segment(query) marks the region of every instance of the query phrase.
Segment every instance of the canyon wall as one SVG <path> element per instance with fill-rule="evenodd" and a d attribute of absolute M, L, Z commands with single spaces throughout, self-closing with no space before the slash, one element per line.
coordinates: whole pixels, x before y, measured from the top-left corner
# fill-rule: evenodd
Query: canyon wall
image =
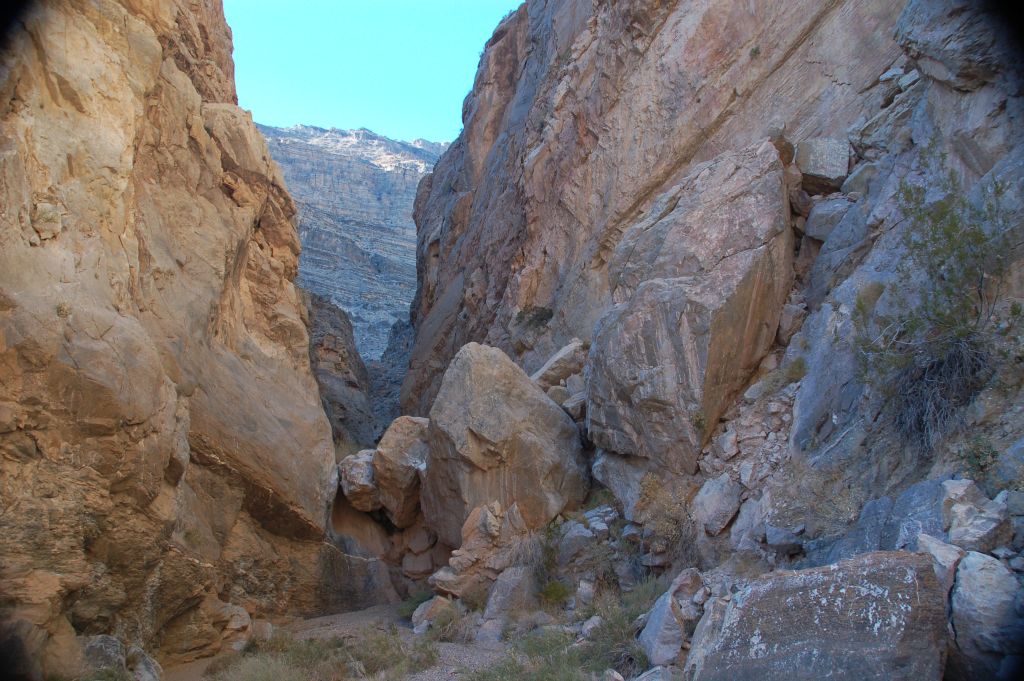
<path fill-rule="evenodd" d="M 111 633 L 173 661 L 212 653 L 245 634 L 252 618 L 333 610 L 375 600 L 371 562 L 348 557 L 321 540 L 336 487 L 335 450 L 310 367 L 306 312 L 295 285 L 299 252 L 294 203 L 250 115 L 236 106 L 230 36 L 219 0 L 188 1 L 39 2 L 14 29 L 0 69 L 0 588 L 3 624 L 49 674 L 74 674 L 80 635 Z"/>
<path fill-rule="evenodd" d="M 1015 678 L 1020 654 L 1024 584 L 1024 328 L 1024 141 L 1020 44 L 985 3 L 956 0 L 785 2 L 630 0 L 611 2 L 529 0 L 501 23 L 488 42 L 463 111 L 464 131 L 420 184 L 416 200 L 418 288 L 411 312 L 416 337 L 400 398 L 407 413 L 430 417 L 422 499 L 427 521 L 457 550 L 430 581 L 439 594 L 462 597 L 481 584 L 494 585 L 481 626 L 502 627 L 494 605 L 522 575 L 513 547 L 530 537 L 524 506 L 537 486 L 511 462 L 523 446 L 492 433 L 490 422 L 516 422 L 519 393 L 498 381 L 465 379 L 468 358 L 500 347 L 576 423 L 592 477 L 617 503 L 574 514 L 571 498 L 546 534 L 579 603 L 610 582 L 631 585 L 637 566 L 678 576 L 647 615 L 639 643 L 656 669 L 638 678 L 668 678 L 677 665 L 688 679 L 735 678 Z M 849 589 L 919 606 L 923 633 L 903 640 L 912 606 L 900 606 L 891 635 L 858 601 L 840 602 Z M 489 417 L 458 431 L 457 458 L 441 437 L 453 403 L 468 397 Z M 490 506 L 453 481 L 465 470 L 493 477 Z M 432 506 L 440 488 L 447 499 L 467 500 L 440 522 Z M 612 558 L 595 566 L 588 551 L 611 552 Z M 813 593 L 803 613 L 794 593 Z M 816 588 L 843 573 L 843 586 Z"/>
<path fill-rule="evenodd" d="M 303 288 L 325 297 L 346 311 L 351 319 L 358 349 L 365 361 L 377 360 L 384 352 L 392 323 L 405 320 L 416 285 L 415 256 L 415 227 L 411 215 L 418 181 L 430 170 L 447 145 L 419 140 L 408 142 L 392 140 L 365 130 L 327 130 L 302 124 L 287 129 L 257 125 L 267 139 L 271 155 L 281 167 L 288 189 L 297 203 L 302 256 L 299 265 L 299 280 Z"/>
<path fill-rule="evenodd" d="M 412 313 L 418 334 L 402 402 L 410 412 L 425 413 L 437 389 L 440 375 L 460 346 L 471 339 L 502 347 L 531 371 L 574 336 L 589 341 L 596 323 L 613 302 L 607 264 L 623 232 L 647 212 L 658 195 L 677 184 L 694 164 L 782 131 L 793 141 L 823 136 L 843 136 L 851 123 L 879 109 L 885 93 L 877 78 L 901 55 L 892 35 L 901 5 L 882 1 L 750 3 L 741 0 L 697 3 L 630 0 L 623 2 L 527 2 L 497 28 L 481 60 L 474 88 L 463 107 L 464 131 L 421 186 L 416 209 L 420 282 Z"/>

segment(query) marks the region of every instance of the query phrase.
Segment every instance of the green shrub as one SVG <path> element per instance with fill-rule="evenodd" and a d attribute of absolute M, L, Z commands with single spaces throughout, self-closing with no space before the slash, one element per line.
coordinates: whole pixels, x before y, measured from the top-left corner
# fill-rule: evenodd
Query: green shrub
<path fill-rule="evenodd" d="M 571 595 L 570 589 L 562 582 L 556 579 L 552 579 L 543 584 L 538 595 L 542 606 L 548 609 L 560 610 L 568 600 Z"/>
<path fill-rule="evenodd" d="M 453 607 L 442 610 L 432 622 L 427 634 L 428 639 L 434 641 L 461 643 L 471 643 L 475 638 L 477 628 L 475 616 L 460 612 L 459 607 Z"/>
<path fill-rule="evenodd" d="M 650 533 L 650 543 L 655 549 L 666 550 L 678 546 L 684 537 L 688 518 L 685 501 L 676 490 L 666 486 L 662 480 L 649 472 L 641 479 L 639 499 L 636 506 L 638 516 L 642 521 L 644 526 Z"/>
<path fill-rule="evenodd" d="M 212 677 L 214 681 L 307 681 L 307 676 L 298 668 L 289 664 L 284 660 L 268 654 L 258 654 L 260 655 L 242 656 L 231 666 L 224 669 Z"/>
<path fill-rule="evenodd" d="M 400 603 L 397 610 L 401 618 L 410 619 L 417 608 L 423 603 L 431 599 L 435 594 L 429 590 L 422 590 L 412 593 L 409 598 Z"/>
<path fill-rule="evenodd" d="M 907 224 L 902 239 L 907 254 L 901 266 L 898 291 L 912 291 L 914 275 L 919 272 L 925 279 L 915 298 L 904 292 L 893 307 L 902 311 L 894 318 L 874 315 L 874 306 L 883 291 L 877 287 L 860 292 L 853 316 L 863 373 L 869 383 L 875 383 L 892 406 L 896 427 L 903 437 L 929 451 L 956 424 L 961 408 L 970 403 L 995 373 L 999 334 L 1016 321 L 1001 289 L 1010 264 L 1021 255 L 1021 220 L 1003 205 L 1005 187 L 998 182 L 986 188 L 981 206 L 969 201 L 956 174 L 947 169 L 945 157 L 937 152 L 934 142 L 921 155 L 926 170 L 937 166 L 938 181 L 929 189 L 903 179 L 896 200 Z"/>
<path fill-rule="evenodd" d="M 285 634 L 276 634 L 271 640 L 250 644 L 242 653 L 218 659 L 206 669 L 204 677 L 217 681 L 343 681 L 377 675 L 381 678 L 399 678 L 430 667 L 436 663 L 436 653 L 428 640 L 411 644 L 403 639 L 395 626 L 386 631 L 371 630 L 360 633 L 351 640 L 337 638 L 300 640 Z"/>
<path fill-rule="evenodd" d="M 980 436 L 973 436 L 957 450 L 957 457 L 965 466 L 969 474 L 975 479 L 982 479 L 998 459 L 998 453 L 989 440 Z"/>
<path fill-rule="evenodd" d="M 79 681 L 134 681 L 134 678 L 127 670 L 109 667 L 91 671 L 84 676 Z"/>
<path fill-rule="evenodd" d="M 552 309 L 545 307 L 528 305 L 517 313 L 515 320 L 516 325 L 523 326 L 533 329 L 538 329 L 543 327 L 550 321 L 554 314 Z"/>
<path fill-rule="evenodd" d="M 807 369 L 806 360 L 802 357 L 797 357 L 784 367 L 783 374 L 786 385 L 802 380 L 807 375 Z"/>
<path fill-rule="evenodd" d="M 359 675 L 371 675 L 388 672 L 388 678 L 399 678 L 428 668 L 436 664 L 437 654 L 429 640 L 422 640 L 412 643 L 403 640 L 397 629 L 393 626 L 386 631 L 374 631 L 361 635 L 348 647 L 351 658 L 357 663 L 355 666 Z"/>

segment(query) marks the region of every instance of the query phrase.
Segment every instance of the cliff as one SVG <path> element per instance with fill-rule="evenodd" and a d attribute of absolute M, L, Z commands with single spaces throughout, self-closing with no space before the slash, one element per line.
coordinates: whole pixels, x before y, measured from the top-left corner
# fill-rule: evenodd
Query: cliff
<path fill-rule="evenodd" d="M 215 652 L 249 628 L 252 618 L 318 612 L 375 598 L 364 582 L 368 562 L 348 558 L 322 540 L 336 485 L 331 434 L 310 369 L 306 314 L 295 285 L 300 248 L 293 201 L 249 114 L 236 106 L 230 33 L 218 0 L 163 2 L 94 1 L 37 4 L 14 29 L 0 69 L 0 296 L 0 588 L 5 632 L 22 641 L 27 657 L 49 674 L 75 674 L 79 647 L 75 635 L 111 633 L 175 661 Z"/>
<path fill-rule="evenodd" d="M 330 130 L 300 125 L 289 128 L 257 127 L 266 136 L 271 155 L 281 168 L 289 191 L 296 200 L 302 253 L 299 264 L 299 281 L 305 289 L 325 297 L 346 311 L 351 319 L 359 352 L 366 361 L 376 360 L 383 354 L 392 323 L 405 319 L 416 285 L 415 256 L 415 226 L 412 219 L 412 207 L 418 181 L 430 170 L 447 145 L 422 141 L 400 142 L 363 130 Z"/>
<path fill-rule="evenodd" d="M 924 678 L 1013 678 L 1019 647 L 1023 528 L 1024 448 L 1022 346 L 1024 161 L 1020 45 L 985 3 L 943 0 L 745 3 L 632 0 L 611 3 L 529 0 L 500 24 L 486 46 L 463 110 L 464 131 L 419 185 L 416 201 L 418 287 L 411 314 L 415 338 L 400 400 L 406 413 L 430 417 L 422 501 L 429 525 L 458 549 L 430 580 L 439 594 L 463 597 L 484 582 L 496 599 L 518 579 L 511 546 L 546 519 L 523 521 L 535 489 L 513 457 L 542 438 L 523 427 L 521 444 L 490 423 L 515 421 L 520 388 L 465 377 L 470 356 L 499 348 L 576 422 L 593 481 L 611 494 L 627 528 L 617 534 L 593 508 L 583 519 L 559 496 L 565 523 L 548 525 L 565 576 L 583 599 L 607 581 L 630 585 L 635 565 L 679 575 L 650 611 L 639 641 L 652 664 L 684 667 L 688 678 L 788 678 L 897 678 L 918 664 Z M 859 590 L 872 570 L 895 578 L 911 552 L 929 554 L 942 589 L 909 580 L 885 594 L 926 603 L 929 650 L 909 653 L 864 620 L 855 633 L 825 633 L 817 616 L 772 609 L 740 613 L 751 593 L 779 595 L 787 579 L 812 581 L 856 567 L 846 583 Z M 862 634 L 886 651 L 871 670 L 859 669 L 841 648 Z M 449 423 L 453 393 L 487 414 L 455 430 Z M 851 604 L 821 598 L 832 622 L 849 622 Z M 438 521 L 435 496 L 463 504 L 453 518 Z M 616 557 L 595 567 L 587 550 L 611 551 Z M 480 484 L 496 489 L 491 506 L 473 495 Z M 985 596 L 968 586 L 986 580 L 994 586 Z M 485 483 L 461 482 L 485 470 Z M 664 669 L 637 678 L 668 678 Z"/>

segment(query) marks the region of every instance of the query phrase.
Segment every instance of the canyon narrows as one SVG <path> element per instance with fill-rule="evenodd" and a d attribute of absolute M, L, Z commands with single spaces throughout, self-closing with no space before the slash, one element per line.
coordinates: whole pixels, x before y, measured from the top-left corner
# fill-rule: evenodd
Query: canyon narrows
<path fill-rule="evenodd" d="M 963 0 L 746 2 L 741 0 L 528 0 L 501 21 L 484 48 L 453 144 L 395 142 L 366 131 L 258 127 L 236 101 L 231 35 L 219 0 L 56 0 L 37 4 L 13 30 L 0 70 L 0 644 L 19 678 L 160 678 L 201 663 L 215 681 L 372 678 L 561 679 L 1015 679 L 1024 653 L 1024 152 L 1020 47 L 1011 28 L 982 4 Z"/>

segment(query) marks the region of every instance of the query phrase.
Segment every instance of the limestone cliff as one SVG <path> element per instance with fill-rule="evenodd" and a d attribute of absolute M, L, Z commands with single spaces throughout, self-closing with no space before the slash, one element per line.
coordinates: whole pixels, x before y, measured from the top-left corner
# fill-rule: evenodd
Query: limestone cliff
<path fill-rule="evenodd" d="M 429 171 L 447 145 L 419 140 L 404 143 L 363 130 L 330 130 L 300 125 L 289 128 L 257 126 L 267 139 L 271 155 L 281 167 L 288 189 L 297 202 L 302 255 L 299 265 L 299 281 L 304 288 L 329 299 L 349 314 L 360 354 L 366 361 L 377 360 L 384 351 L 392 323 L 405 319 L 415 288 L 415 227 L 411 215 L 418 181 Z"/>
<path fill-rule="evenodd" d="M 250 116 L 235 104 L 231 38 L 219 0 L 159 1 L 40 2 L 15 27 L 0 69 L 0 598 L 3 618 L 47 674 L 74 674 L 77 635 L 112 633 L 173 660 L 214 652 L 246 631 L 250 618 L 333 609 L 374 597 L 364 583 L 366 562 L 348 558 L 321 540 L 336 485 L 331 434 L 310 369 L 305 311 L 295 286 L 299 251 L 294 204 Z"/>

